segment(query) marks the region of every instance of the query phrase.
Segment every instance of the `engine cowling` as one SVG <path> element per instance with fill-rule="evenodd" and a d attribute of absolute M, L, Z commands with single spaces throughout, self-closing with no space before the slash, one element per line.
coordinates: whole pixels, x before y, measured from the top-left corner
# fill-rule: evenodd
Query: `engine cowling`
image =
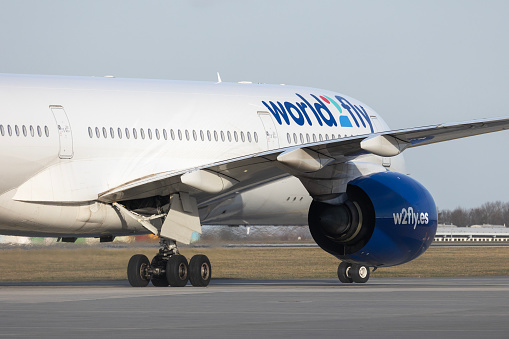
<path fill-rule="evenodd" d="M 308 218 L 309 228 L 314 239 L 321 248 L 344 261 L 376 267 L 398 265 L 413 260 L 426 251 L 433 240 L 437 229 L 437 212 L 435 203 L 431 195 L 425 187 L 415 180 L 406 175 L 394 172 L 383 172 L 360 177 L 350 182 L 347 188 L 347 200 L 339 205 L 333 205 L 317 201 L 313 201 L 310 208 Z"/>

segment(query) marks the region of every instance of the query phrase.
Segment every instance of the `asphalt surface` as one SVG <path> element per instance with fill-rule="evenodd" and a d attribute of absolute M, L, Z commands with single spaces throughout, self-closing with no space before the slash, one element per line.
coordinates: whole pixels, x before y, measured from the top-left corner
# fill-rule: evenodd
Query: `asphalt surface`
<path fill-rule="evenodd" d="M 168 337 L 191 338 L 261 338 L 280 337 L 303 338 L 313 337 L 322 338 L 508 338 L 509 328 L 509 277 L 485 278 L 430 278 L 372 279 L 366 284 L 353 284 L 341 285 L 337 280 L 213 280 L 208 288 L 194 288 L 189 286 L 182 288 L 131 288 L 126 281 L 58 283 L 0 283 L 0 338 L 52 338 L 56 337 L 89 338 L 164 338 Z"/>

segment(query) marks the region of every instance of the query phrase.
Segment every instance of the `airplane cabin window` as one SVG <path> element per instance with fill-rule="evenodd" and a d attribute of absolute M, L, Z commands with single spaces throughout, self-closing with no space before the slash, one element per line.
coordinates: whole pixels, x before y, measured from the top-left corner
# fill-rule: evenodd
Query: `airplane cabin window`
<path fill-rule="evenodd" d="M 335 135 L 333 133 L 331 136 L 332 141 L 334 138 L 335 140 Z"/>
<path fill-rule="evenodd" d="M 316 142 L 317 140 L 316 136 L 317 135 L 313 134 L 313 142 Z"/>
<path fill-rule="evenodd" d="M 300 141 L 302 145 L 304 142 L 304 138 L 302 133 L 300 133 Z"/>
<path fill-rule="evenodd" d="M 307 132 L 306 134 L 306 139 L 307 143 L 310 143 L 310 136 Z"/>
<path fill-rule="evenodd" d="M 322 141 L 323 141 L 323 137 L 322 134 L 319 134 L 319 140 Z"/>
<path fill-rule="evenodd" d="M 234 138 L 235 142 L 238 142 L 238 134 L 235 130 L 234 132 Z"/>
<path fill-rule="evenodd" d="M 167 133 L 166 129 L 163 129 L 163 136 L 164 140 L 167 140 Z"/>
<path fill-rule="evenodd" d="M 204 134 L 203 130 L 200 130 L 200 135 L 201 141 L 202 141 L 206 140 L 204 138 Z"/>
<path fill-rule="evenodd" d="M 197 141 L 197 134 L 195 130 L 192 131 L 194 141 Z"/>
<path fill-rule="evenodd" d="M 15 130 L 16 136 L 18 136 L 19 138 L 20 132 L 18 125 L 15 125 Z"/>
<path fill-rule="evenodd" d="M 228 141 L 231 142 L 232 140 L 231 133 L 232 132 L 228 131 L 227 132 Z"/>
<path fill-rule="evenodd" d="M 241 141 L 244 142 L 245 142 L 245 136 L 243 131 L 242 130 L 240 134 L 241 138 Z"/>
<path fill-rule="evenodd" d="M 225 139 L 225 135 L 223 131 L 220 132 L 221 136 L 221 139 L 224 143 Z"/>
<path fill-rule="evenodd" d="M 125 134 L 127 139 L 130 139 L 130 133 L 128 128 L 125 128 Z"/>
<path fill-rule="evenodd" d="M 3 125 L 0 125 L 0 133 L 2 137 L 3 135 L 4 137 L 5 133 Z"/>
<path fill-rule="evenodd" d="M 295 144 L 299 143 L 298 142 L 296 133 L 293 133 L 293 139 Z"/>
<path fill-rule="evenodd" d="M 22 126 L 23 135 L 26 137 L 27 135 L 27 130 L 25 125 Z"/>
<path fill-rule="evenodd" d="M 175 140 L 175 134 L 173 129 L 170 130 L 171 139 L 174 140 Z"/>
<path fill-rule="evenodd" d="M 186 138 L 189 142 L 190 138 L 190 134 L 188 130 L 186 128 L 185 133 Z"/>
<path fill-rule="evenodd" d="M 288 132 L 287 135 L 287 139 L 289 144 L 291 144 L 291 140 L 292 142 L 290 134 Z"/>
<path fill-rule="evenodd" d="M 122 139 L 122 130 L 123 129 L 119 128 L 118 127 L 117 132 L 119 139 Z"/>
<path fill-rule="evenodd" d="M 254 140 L 257 144 L 258 142 L 258 137 L 257 132 L 254 132 Z"/>
<path fill-rule="evenodd" d="M 42 135 L 41 128 L 42 127 L 38 126 L 37 127 L 38 136 L 41 137 Z M 98 128 L 96 128 L 96 131 L 98 131 Z"/>
<path fill-rule="evenodd" d="M 103 127 L 102 130 L 104 138 L 107 138 L 107 132 L 105 127 Z"/>
<path fill-rule="evenodd" d="M 145 139 L 145 133 L 143 128 L 140 128 L 140 135 L 142 139 Z"/>
<path fill-rule="evenodd" d="M 97 138 L 100 138 L 100 131 L 98 127 L 96 127 L 95 130 Z"/>
<path fill-rule="evenodd" d="M 115 133 L 114 134 L 114 130 L 111 126 L 110 128 L 110 135 L 112 139 L 114 139 Z"/>
<path fill-rule="evenodd" d="M 152 140 L 152 132 L 150 128 L 147 130 L 147 131 L 149 139 Z"/>
<path fill-rule="evenodd" d="M 158 140 L 160 140 L 160 133 L 158 129 L 155 129 L 155 133 L 157 141 Z"/>
<path fill-rule="evenodd" d="M 137 139 L 137 131 L 134 127 L 133 129 L 133 138 L 136 139 Z"/>
<path fill-rule="evenodd" d="M 252 139 L 251 138 L 251 133 L 249 132 L 247 132 L 247 138 L 249 143 L 251 143 Z"/>
<path fill-rule="evenodd" d="M 214 131 L 214 137 L 215 141 L 218 141 L 218 135 L 217 131 Z"/>
<path fill-rule="evenodd" d="M 210 130 L 207 130 L 207 135 L 208 141 L 211 141 L 212 140 Z"/>
<path fill-rule="evenodd" d="M 90 139 L 91 138 L 93 138 L 93 132 L 91 127 L 88 127 L 88 131 Z"/>
<path fill-rule="evenodd" d="M 182 140 L 182 133 L 180 129 L 178 131 L 178 136 L 179 140 Z"/>
<path fill-rule="evenodd" d="M 325 140 L 329 140 L 329 138 L 328 134 L 325 134 Z"/>
<path fill-rule="evenodd" d="M 44 128 L 46 137 L 49 137 L 49 130 L 48 126 L 45 126 Z"/>

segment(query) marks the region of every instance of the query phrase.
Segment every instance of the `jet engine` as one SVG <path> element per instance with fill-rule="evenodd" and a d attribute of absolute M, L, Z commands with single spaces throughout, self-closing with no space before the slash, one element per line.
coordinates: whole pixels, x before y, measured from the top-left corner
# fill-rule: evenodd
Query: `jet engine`
<path fill-rule="evenodd" d="M 308 218 L 310 231 L 315 241 L 321 248 L 345 262 L 373 267 L 384 267 L 398 265 L 413 260 L 426 251 L 434 238 L 437 226 L 437 210 L 431 194 L 420 183 L 406 175 L 394 172 L 383 172 L 360 177 L 349 182 L 346 193 L 347 198 L 342 204 L 334 205 L 314 200 L 310 207 Z"/>

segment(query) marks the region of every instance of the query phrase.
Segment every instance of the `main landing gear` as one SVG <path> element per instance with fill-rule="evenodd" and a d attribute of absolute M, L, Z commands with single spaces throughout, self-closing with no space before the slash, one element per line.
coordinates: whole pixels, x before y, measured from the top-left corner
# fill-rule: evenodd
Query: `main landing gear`
<path fill-rule="evenodd" d="M 188 264 L 187 260 L 184 256 L 179 254 L 175 241 L 163 238 L 159 241 L 161 247 L 158 254 L 149 262 L 148 258 L 144 255 L 139 254 L 132 256 L 129 262 L 127 270 L 127 274 L 129 282 L 133 287 L 145 287 L 151 281 L 154 286 L 159 287 L 164 287 L 168 286 L 177 287 L 182 287 L 186 285 L 189 280 L 193 286 L 204 287 L 209 284 L 211 277 L 211 267 L 209 259 L 204 255 L 197 255 L 193 256 Z"/>
<path fill-rule="evenodd" d="M 353 264 L 345 262 L 341 262 L 338 267 L 338 271 L 337 272 L 339 280 L 343 283 L 351 283 L 353 282 L 358 283 L 365 283 L 369 280 L 370 274 L 370 270 L 368 266 L 356 264 Z"/>

